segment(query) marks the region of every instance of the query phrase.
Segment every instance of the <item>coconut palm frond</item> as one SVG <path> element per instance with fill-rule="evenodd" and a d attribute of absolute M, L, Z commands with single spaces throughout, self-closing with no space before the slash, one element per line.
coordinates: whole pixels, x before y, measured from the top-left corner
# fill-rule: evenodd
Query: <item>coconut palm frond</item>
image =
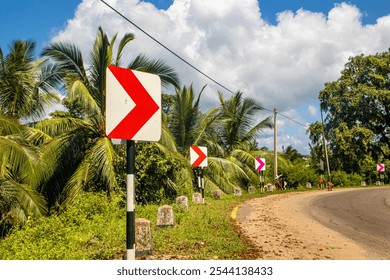
<path fill-rule="evenodd" d="M 18 136 L 0 136 L 0 145 L 2 148 L 0 151 L 0 157 L 2 160 L 2 165 L 6 167 L 14 176 L 23 176 L 23 178 L 26 176 L 34 177 L 35 171 L 34 166 L 38 159 L 37 149 L 26 144 L 26 140 Z"/>
<path fill-rule="evenodd" d="M 94 170 L 95 176 L 101 184 L 105 186 L 106 191 L 110 192 L 117 188 L 118 186 L 115 175 L 114 165 L 113 164 L 116 153 L 114 149 L 113 145 L 110 139 L 106 137 L 103 137 L 96 141 L 95 145 L 91 148 L 88 154 L 87 160 L 95 165 Z"/>
<path fill-rule="evenodd" d="M 91 119 L 95 119 L 102 123 L 105 121 L 103 117 L 101 108 L 102 108 L 101 100 L 96 100 L 84 83 L 80 80 L 74 80 L 69 86 L 68 92 L 68 96 L 70 100 L 78 102 L 83 109 L 87 116 L 89 116 Z"/>
<path fill-rule="evenodd" d="M 162 128 L 161 138 L 160 141 L 156 144 L 160 144 L 159 147 L 161 146 L 161 149 L 167 149 L 172 152 L 175 153 L 177 152 L 176 146 L 177 146 L 173 135 L 170 129 L 167 128 L 163 123 Z"/>
<path fill-rule="evenodd" d="M 247 141 L 254 140 L 260 134 L 262 130 L 266 129 L 270 129 L 273 128 L 273 122 L 270 115 L 270 117 L 267 118 L 263 120 L 254 126 L 242 137 L 242 141 Z"/>
<path fill-rule="evenodd" d="M 52 137 L 40 130 L 32 127 L 27 127 L 24 134 L 28 142 L 35 146 L 38 146 L 48 142 L 53 139 L 52 138 Z"/>
<path fill-rule="evenodd" d="M 154 60 L 149 58 L 143 54 L 139 54 L 128 66 L 128 68 L 131 69 L 158 75 L 160 78 L 163 86 L 167 86 L 172 85 L 176 88 L 180 88 L 180 81 L 176 72 L 173 68 L 169 66 L 162 60 Z"/>
<path fill-rule="evenodd" d="M 0 177 L 0 184 L 2 189 L 9 189 L 6 191 L 13 193 L 17 193 L 17 197 L 20 208 L 24 210 L 26 217 L 31 214 L 35 217 L 39 217 L 46 213 L 47 210 L 45 198 L 34 190 L 32 187 L 26 184 L 22 184 L 18 183 L 13 180 L 8 180 Z"/>
<path fill-rule="evenodd" d="M 123 37 L 119 43 L 118 49 L 117 50 L 117 54 L 116 58 L 114 62 L 114 65 L 119 66 L 120 64 L 120 60 L 123 53 L 124 48 L 130 41 L 134 40 L 135 37 L 134 34 L 130 33 L 126 33 Z M 113 46 L 113 43 L 110 45 Z"/>
<path fill-rule="evenodd" d="M 77 46 L 73 44 L 57 42 L 53 42 L 44 48 L 41 55 L 44 56 L 48 56 L 55 61 L 56 64 L 63 73 L 66 73 L 66 75 L 76 75 L 80 79 L 86 82 L 88 81 L 86 72 L 84 66 L 83 60 L 81 52 Z"/>
<path fill-rule="evenodd" d="M 184 167 L 177 172 L 175 178 L 175 182 L 176 186 L 180 189 L 187 189 L 185 190 L 191 189 L 193 188 L 193 184 L 194 174 L 191 167 L 187 164 L 188 165 Z"/>
<path fill-rule="evenodd" d="M 243 169 L 237 164 L 230 159 L 208 157 L 208 169 L 206 174 L 211 174 L 210 178 L 216 177 L 221 183 L 220 189 L 225 192 L 229 193 L 233 192 L 234 188 L 238 186 L 234 179 L 239 178 L 244 178 L 248 179 L 247 175 Z M 214 179 L 214 183 L 218 183 L 215 179 Z M 221 176 L 214 176 L 218 174 Z"/>
<path fill-rule="evenodd" d="M 200 124 L 197 132 L 197 136 L 195 139 L 193 144 L 196 145 L 209 136 L 211 128 L 215 124 L 219 117 L 217 113 L 218 113 L 218 108 L 213 108 L 206 112 L 203 116 L 200 122 Z"/>
<path fill-rule="evenodd" d="M 61 194 L 60 199 L 60 203 L 62 207 L 66 208 L 66 206 L 71 204 L 78 195 L 82 192 L 84 188 L 87 184 L 91 177 L 91 163 L 86 160 L 84 160 L 76 170 L 66 184 Z"/>
<path fill-rule="evenodd" d="M 0 114 L 0 135 L 4 136 L 9 135 L 22 134 L 22 133 L 25 129 L 25 127 L 21 125 L 14 119 L 8 117 L 4 115 Z"/>
<path fill-rule="evenodd" d="M 64 133 L 66 133 L 73 130 L 81 128 L 90 128 L 91 126 L 90 122 L 77 118 L 67 117 L 65 118 L 55 118 L 47 119 L 33 123 L 30 125 L 34 128 L 40 130 L 48 135 L 52 137 L 58 136 Z"/>
<path fill-rule="evenodd" d="M 65 186 L 63 196 L 63 201 L 62 205 L 65 206 L 72 202 L 81 191 L 88 185 L 95 181 L 104 186 L 103 188 L 109 193 L 118 187 L 115 174 L 113 163 L 116 154 L 110 139 L 104 137 L 99 139 L 91 149 Z"/>

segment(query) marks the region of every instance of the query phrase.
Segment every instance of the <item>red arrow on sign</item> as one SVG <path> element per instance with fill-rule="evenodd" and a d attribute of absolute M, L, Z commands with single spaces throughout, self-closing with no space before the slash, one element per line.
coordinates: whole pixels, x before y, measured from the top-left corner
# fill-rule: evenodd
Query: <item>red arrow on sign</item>
<path fill-rule="evenodd" d="M 132 70 L 109 65 L 108 68 L 129 96 L 135 105 L 132 109 L 107 135 L 110 138 L 114 138 L 131 140 L 137 133 L 159 109 L 159 107 L 135 75 Z M 126 138 L 124 137 L 124 130 Z"/>
<path fill-rule="evenodd" d="M 204 153 L 203 152 L 198 146 L 191 146 L 191 149 L 196 153 L 198 157 L 192 164 L 192 166 L 200 166 L 203 162 L 206 158 L 207 160 L 207 155 Z"/>
<path fill-rule="evenodd" d="M 385 167 L 384 164 L 377 164 L 377 171 L 379 172 L 383 172 Z"/>
<path fill-rule="evenodd" d="M 257 163 L 257 167 L 256 170 L 258 171 L 262 171 L 264 166 L 265 166 L 265 162 L 262 162 L 264 161 L 260 158 L 256 158 Z"/>

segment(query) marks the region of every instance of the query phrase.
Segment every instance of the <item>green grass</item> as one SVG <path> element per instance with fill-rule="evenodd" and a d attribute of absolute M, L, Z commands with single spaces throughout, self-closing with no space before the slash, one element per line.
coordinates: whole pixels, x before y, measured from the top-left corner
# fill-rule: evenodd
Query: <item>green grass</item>
<path fill-rule="evenodd" d="M 119 195 L 112 197 L 110 201 L 104 194 L 84 193 L 76 200 L 74 204 L 61 214 L 41 218 L 35 221 L 31 220 L 22 228 L 17 228 L 7 237 L 0 241 L 0 259 L 25 259 L 36 260 L 40 259 L 49 260 L 55 259 L 66 260 L 71 259 L 80 260 L 84 259 L 91 260 L 124 259 L 126 250 L 126 224 L 125 220 L 126 212 L 123 198 Z M 233 208 L 247 199 L 261 196 L 279 194 L 280 190 L 265 194 L 245 194 L 241 197 L 237 198 L 231 195 L 224 195 L 221 200 L 215 200 L 206 196 L 206 204 L 199 204 L 189 203 L 189 212 L 173 204 L 176 225 L 163 228 L 156 225 L 158 209 L 159 205 L 136 206 L 136 218 L 143 218 L 151 221 L 151 227 L 154 250 L 153 255 L 145 258 L 156 259 L 191 259 L 195 260 L 218 259 L 254 259 L 258 257 L 258 253 L 252 244 L 243 236 L 230 215 Z"/>
<path fill-rule="evenodd" d="M 174 207 L 175 219 L 175 225 L 172 227 L 160 227 L 156 225 L 157 211 L 157 207 L 150 212 L 150 207 L 139 207 L 136 212 L 136 216 L 145 218 L 151 221 L 152 227 L 152 234 L 156 257 L 179 259 L 246 259 L 251 256 L 255 257 L 255 252 L 252 247 L 241 235 L 230 218 L 231 207 L 243 199 L 238 199 L 231 196 L 226 196 L 221 200 L 207 199 L 205 204 L 196 204 L 190 203 L 188 212 L 183 208 Z"/>

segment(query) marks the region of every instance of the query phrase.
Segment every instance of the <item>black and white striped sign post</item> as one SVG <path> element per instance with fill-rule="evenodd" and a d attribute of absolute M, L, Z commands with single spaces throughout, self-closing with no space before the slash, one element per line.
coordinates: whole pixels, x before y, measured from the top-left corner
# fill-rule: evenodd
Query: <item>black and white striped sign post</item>
<path fill-rule="evenodd" d="M 158 75 L 141 72 L 115 66 L 108 66 L 106 70 L 106 134 L 108 138 L 111 138 L 114 144 L 122 144 L 126 140 L 127 159 L 126 168 L 127 177 L 126 178 L 126 238 L 127 260 L 135 260 L 135 154 L 135 141 L 143 141 L 154 142 L 159 141 L 161 134 L 161 81 Z"/>
<path fill-rule="evenodd" d="M 127 176 L 126 179 L 126 237 L 127 260 L 135 260 L 135 198 L 135 142 L 132 140 L 127 140 L 126 143 L 127 156 L 126 169 Z"/>

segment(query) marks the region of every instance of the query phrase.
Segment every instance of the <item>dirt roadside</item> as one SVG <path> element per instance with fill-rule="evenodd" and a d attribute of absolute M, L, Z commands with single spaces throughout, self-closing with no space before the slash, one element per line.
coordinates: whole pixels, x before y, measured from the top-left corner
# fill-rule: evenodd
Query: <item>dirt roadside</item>
<path fill-rule="evenodd" d="M 363 260 L 369 259 L 368 252 L 353 241 L 334 231 L 323 226 L 308 215 L 305 210 L 311 198 L 320 195 L 327 195 L 330 193 L 321 189 L 320 191 L 298 192 L 274 195 L 249 200 L 238 206 L 234 214 L 245 236 L 249 238 L 260 251 L 260 259 L 277 260 Z M 336 189 L 331 193 L 339 191 L 349 191 L 347 190 Z"/>

